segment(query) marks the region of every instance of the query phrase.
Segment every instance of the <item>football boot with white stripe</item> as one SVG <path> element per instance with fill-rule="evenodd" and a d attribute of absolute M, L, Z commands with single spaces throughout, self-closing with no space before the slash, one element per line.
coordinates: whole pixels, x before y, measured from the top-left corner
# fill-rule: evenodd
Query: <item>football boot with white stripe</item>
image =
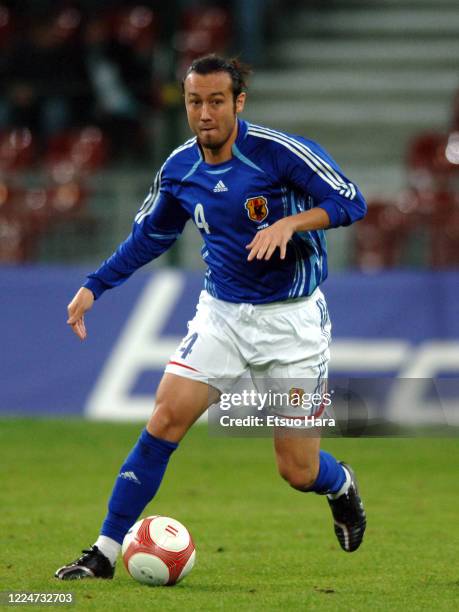
<path fill-rule="evenodd" d="M 111 565 L 109 559 L 99 550 L 97 546 L 93 545 L 90 549 L 83 550 L 83 555 L 76 560 L 58 569 L 55 574 L 55 577 L 61 580 L 77 580 L 89 578 L 93 578 L 112 579 L 114 575 L 115 567 Z"/>
<path fill-rule="evenodd" d="M 346 492 L 334 499 L 327 497 L 334 519 L 334 530 L 342 549 L 348 552 L 353 552 L 359 547 L 363 539 L 366 526 L 366 514 L 360 497 L 358 488 L 354 473 L 350 466 L 342 462 L 340 462 L 343 467 L 349 473 L 351 480 L 350 484 Z"/>

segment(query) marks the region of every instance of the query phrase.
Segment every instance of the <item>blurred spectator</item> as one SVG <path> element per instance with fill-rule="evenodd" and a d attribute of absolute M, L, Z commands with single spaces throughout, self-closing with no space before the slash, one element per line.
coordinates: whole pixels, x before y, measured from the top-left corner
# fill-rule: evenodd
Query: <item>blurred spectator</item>
<path fill-rule="evenodd" d="M 144 158 L 148 152 L 145 126 L 155 105 L 168 102 L 161 86 L 177 75 L 182 64 L 187 66 L 195 56 L 214 51 L 226 52 L 232 49 L 246 61 L 260 63 L 264 57 L 263 40 L 269 17 L 280 0 L 177 0 L 168 4 L 155 0 L 101 0 L 95 3 L 84 0 L 64 0 L 58 3 L 47 0 L 25 0 L 19 4 L 11 0 L 0 0 L 0 132 L 12 128 L 29 128 L 38 143 L 42 144 L 56 134 L 91 123 L 100 127 L 109 137 L 116 155 Z"/>
<path fill-rule="evenodd" d="M 202 17 L 207 13 L 211 16 L 212 10 L 226 12 L 232 23 L 232 40 L 225 40 L 221 37 L 216 41 L 211 40 L 212 48 L 206 47 L 206 40 L 196 40 L 194 45 L 198 48 L 200 42 L 203 48 L 198 51 L 191 60 L 197 56 L 211 52 L 225 52 L 228 43 L 236 55 L 240 55 L 243 60 L 251 64 L 260 65 L 265 61 L 265 45 L 266 39 L 269 34 L 269 28 L 276 10 L 280 10 L 279 0 L 228 0 L 179 0 L 178 4 L 180 16 L 182 20 L 184 16 L 201 13 Z M 205 24 L 197 24 L 202 31 Z"/>
<path fill-rule="evenodd" d="M 84 59 L 94 103 L 91 119 L 107 133 L 112 141 L 113 149 L 121 155 L 128 154 L 143 157 L 146 152 L 146 146 L 143 126 L 146 114 L 151 113 L 153 79 L 152 75 L 154 34 L 152 24 L 155 15 L 147 7 L 139 6 L 125 12 L 113 13 L 110 18 L 107 14 L 94 15 L 87 23 L 84 36 Z"/>
<path fill-rule="evenodd" d="M 451 127 L 452 131 L 459 131 L 459 89 L 457 89 L 455 95 L 453 99 L 452 108 Z"/>
<path fill-rule="evenodd" d="M 27 36 L 17 36 L 13 44 L 5 51 L 2 66 L 3 95 L 2 116 L 3 126 L 27 127 L 43 139 L 69 126 L 77 118 L 79 95 L 84 89 L 85 78 L 81 52 L 77 37 L 62 35 L 67 32 L 55 17 L 46 16 L 33 19 L 26 30 Z"/>
<path fill-rule="evenodd" d="M 268 17 L 275 4 L 274 0 L 251 0 L 248 2 L 244 0 L 233 0 L 235 23 L 236 41 L 235 39 L 236 52 L 242 56 L 244 60 L 251 64 L 258 65 L 262 64 L 265 58 L 265 39 L 269 23 Z"/>

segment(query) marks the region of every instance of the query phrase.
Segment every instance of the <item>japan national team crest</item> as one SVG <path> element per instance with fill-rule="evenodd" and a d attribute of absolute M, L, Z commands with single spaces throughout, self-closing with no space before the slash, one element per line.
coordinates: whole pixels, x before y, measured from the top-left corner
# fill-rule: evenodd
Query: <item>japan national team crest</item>
<path fill-rule="evenodd" d="M 246 200 L 245 205 L 249 218 L 255 222 L 259 223 L 265 220 L 268 214 L 268 208 L 267 199 L 263 196 L 256 196 Z"/>

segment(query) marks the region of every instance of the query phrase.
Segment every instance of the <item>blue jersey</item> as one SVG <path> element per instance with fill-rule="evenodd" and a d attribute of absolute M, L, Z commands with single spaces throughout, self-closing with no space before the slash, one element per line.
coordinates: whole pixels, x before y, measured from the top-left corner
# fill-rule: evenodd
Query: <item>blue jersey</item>
<path fill-rule="evenodd" d="M 346 226 L 365 215 L 366 204 L 358 188 L 345 177 L 337 165 L 321 147 L 309 140 L 238 120 L 238 134 L 232 149 L 232 158 L 220 164 L 207 164 L 194 137 L 172 152 L 158 173 L 148 195 L 135 218 L 131 234 L 95 273 L 89 275 L 85 286 L 93 291 L 96 298 L 106 289 L 119 285 L 137 269 L 165 252 L 178 238 L 189 218 L 195 223 L 203 239 L 202 256 L 207 266 L 204 285 L 209 294 L 226 301 L 259 304 L 310 295 L 327 276 L 327 258 L 324 230 L 296 232 L 289 242 L 285 259 L 281 260 L 278 248 L 269 261 L 255 259 L 248 263 L 246 245 L 251 242 L 257 232 L 283 218 L 318 206 L 328 213 L 331 227 Z"/>

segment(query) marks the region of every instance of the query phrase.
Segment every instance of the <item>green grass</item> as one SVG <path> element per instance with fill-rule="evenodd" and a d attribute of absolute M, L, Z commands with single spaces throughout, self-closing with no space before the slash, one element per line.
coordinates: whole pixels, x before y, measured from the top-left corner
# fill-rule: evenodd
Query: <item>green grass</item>
<path fill-rule="evenodd" d="M 73 420 L 0 420 L 1 466 L 0 591 L 74 592 L 77 602 L 73 609 L 90 610 L 283 610 L 457 610 L 459 597 L 458 540 L 457 536 L 459 443 L 457 439 L 325 439 L 323 447 L 351 463 L 357 471 L 367 510 L 368 526 L 365 542 L 355 554 L 341 552 L 333 532 L 331 518 L 325 499 L 319 496 L 302 494 L 289 488 L 276 474 L 271 439 L 237 439 L 209 437 L 206 426 L 194 427 L 173 457 L 160 492 L 144 514 L 163 514 L 173 516 L 188 526 L 197 546 L 197 563 L 189 577 L 174 587 L 145 587 L 131 580 L 120 561 L 115 580 L 62 583 L 52 577 L 56 567 L 76 557 L 81 549 L 95 541 L 116 472 L 139 433 L 140 426 Z"/>

